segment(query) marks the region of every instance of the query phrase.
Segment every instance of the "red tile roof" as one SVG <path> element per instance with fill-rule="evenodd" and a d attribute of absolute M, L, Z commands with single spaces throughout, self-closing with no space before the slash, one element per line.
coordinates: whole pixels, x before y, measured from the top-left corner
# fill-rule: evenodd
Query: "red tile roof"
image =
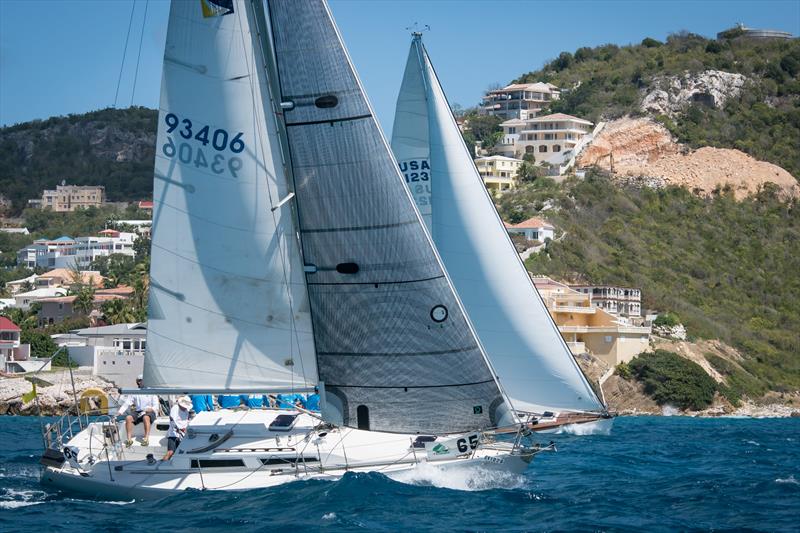
<path fill-rule="evenodd" d="M 532 229 L 540 228 L 544 228 L 555 229 L 554 226 L 549 223 L 545 220 L 541 218 L 537 217 L 532 217 L 528 219 L 517 224 L 510 225 L 504 222 L 506 228 L 523 229 L 534 228 Z"/>
<path fill-rule="evenodd" d="M 153 209 L 153 202 L 151 201 L 140 201 L 138 205 L 139 209 Z"/>
<path fill-rule="evenodd" d="M 13 322 L 9 319 L 5 317 L 0 316 L 0 330 L 5 331 L 20 331 L 20 328 Z"/>

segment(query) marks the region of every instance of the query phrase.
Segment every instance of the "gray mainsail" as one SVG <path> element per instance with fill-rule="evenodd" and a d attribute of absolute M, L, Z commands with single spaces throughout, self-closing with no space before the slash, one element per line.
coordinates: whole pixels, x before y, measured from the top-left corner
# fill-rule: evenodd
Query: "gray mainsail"
<path fill-rule="evenodd" d="M 371 110 L 327 8 L 321 0 L 277 1 L 268 2 L 290 158 L 320 379 L 324 382 L 326 401 L 322 411 L 326 419 L 354 427 L 391 432 L 459 432 L 494 426 L 508 411 L 493 374 L 441 264 Z"/>

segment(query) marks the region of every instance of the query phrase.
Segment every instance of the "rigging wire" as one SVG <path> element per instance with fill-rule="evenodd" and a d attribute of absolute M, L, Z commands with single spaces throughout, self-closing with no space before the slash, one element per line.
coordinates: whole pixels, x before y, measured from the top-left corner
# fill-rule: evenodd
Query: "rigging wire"
<path fill-rule="evenodd" d="M 138 76 L 142 48 L 143 38 L 145 30 L 147 13 L 148 10 L 149 0 L 145 0 L 145 4 L 144 13 L 142 21 L 142 26 L 138 48 L 136 67 L 134 74 L 133 86 L 132 89 L 130 105 L 133 106 L 133 104 Z"/>
<path fill-rule="evenodd" d="M 134 16 L 136 0 L 133 0 L 132 5 L 131 11 L 129 19 L 129 24 L 126 37 L 120 69 L 115 94 L 114 102 L 114 106 L 116 109 L 118 98 L 124 67 L 129 41 Z"/>

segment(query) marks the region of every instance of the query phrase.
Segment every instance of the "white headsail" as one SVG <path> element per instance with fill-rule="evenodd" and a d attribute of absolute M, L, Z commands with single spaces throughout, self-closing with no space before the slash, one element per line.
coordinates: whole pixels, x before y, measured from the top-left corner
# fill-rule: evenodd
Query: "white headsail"
<path fill-rule="evenodd" d="M 274 209 L 289 194 L 279 154 L 274 114 L 264 114 L 264 69 L 247 2 L 230 0 L 172 1 L 164 61 L 156 152 L 150 300 L 145 373 L 146 386 L 178 389 L 271 391 L 313 386 L 318 381 L 308 300 L 299 248 L 288 204 Z"/>
<path fill-rule="evenodd" d="M 268 3 L 288 141 L 320 374 L 328 400 L 322 414 L 328 419 L 350 426 L 393 432 L 457 432 L 493 426 L 508 412 L 492 373 L 441 264 L 368 103 L 327 8 L 323 1 L 274 1 Z"/>
<path fill-rule="evenodd" d="M 469 154 L 419 35 L 415 34 L 398 103 L 394 126 L 392 147 L 399 162 L 409 159 L 430 160 L 431 232 L 440 255 L 503 387 L 516 411 L 541 413 L 547 410 L 592 411 L 603 407 L 569 351 L 511 242 Z M 428 154 L 422 152 L 421 145 L 428 145 Z M 419 105 L 424 94 L 425 106 Z"/>

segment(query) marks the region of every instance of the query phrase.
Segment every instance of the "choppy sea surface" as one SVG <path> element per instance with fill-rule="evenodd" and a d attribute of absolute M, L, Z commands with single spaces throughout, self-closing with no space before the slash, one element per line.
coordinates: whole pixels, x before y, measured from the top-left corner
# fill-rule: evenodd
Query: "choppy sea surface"
<path fill-rule="evenodd" d="M 703 419 L 679 417 L 618 417 L 611 435 L 541 435 L 537 441 L 556 440 L 559 452 L 538 455 L 523 476 L 467 476 L 451 479 L 432 467 L 420 468 L 401 483 L 379 474 L 353 474 L 336 481 L 298 481 L 276 488 L 234 493 L 190 492 L 155 501 L 107 502 L 84 499 L 44 488 L 38 482 L 41 443 L 37 418 L 0 417 L 0 531 L 188 531 L 561 531 L 800 531 L 800 419 Z"/>

